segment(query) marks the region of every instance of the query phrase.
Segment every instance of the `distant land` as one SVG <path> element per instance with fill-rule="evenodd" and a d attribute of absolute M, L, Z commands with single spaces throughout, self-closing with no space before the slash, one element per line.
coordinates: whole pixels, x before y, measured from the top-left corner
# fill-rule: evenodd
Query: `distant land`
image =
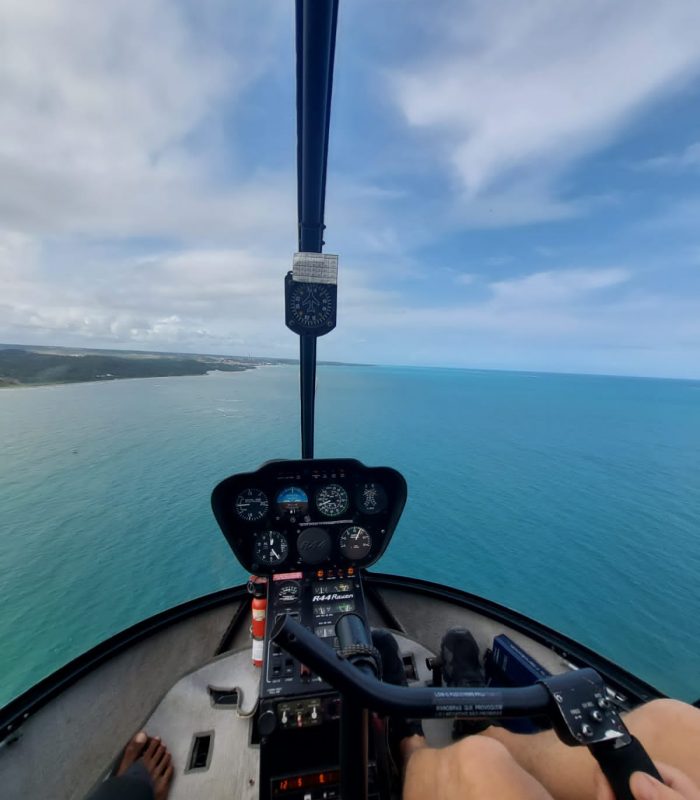
<path fill-rule="evenodd" d="M 203 375 L 211 371 L 237 372 L 268 365 L 293 364 L 298 362 L 287 359 L 133 351 L 0 344 L 0 388 L 23 386 L 114 380 L 130 378 L 169 377 Z"/>

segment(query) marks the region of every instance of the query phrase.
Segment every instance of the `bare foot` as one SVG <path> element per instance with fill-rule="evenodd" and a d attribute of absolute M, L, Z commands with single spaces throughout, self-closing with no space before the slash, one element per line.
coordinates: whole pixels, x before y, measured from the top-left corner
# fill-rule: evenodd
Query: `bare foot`
<path fill-rule="evenodd" d="M 149 740 L 142 757 L 142 761 L 149 773 L 153 782 L 155 800 L 166 800 L 173 775 L 173 768 L 171 756 L 158 737 L 154 737 Z"/>
<path fill-rule="evenodd" d="M 148 738 L 144 731 L 140 731 L 132 738 L 125 748 L 122 760 L 116 773 L 117 776 L 122 775 L 139 757 L 142 753 L 147 742 Z"/>
<path fill-rule="evenodd" d="M 171 756 L 158 737 L 148 737 L 145 732 L 139 731 L 126 746 L 122 760 L 116 774 L 122 775 L 138 760 L 142 763 L 151 778 L 155 800 L 166 800 L 173 774 L 173 768 Z"/>

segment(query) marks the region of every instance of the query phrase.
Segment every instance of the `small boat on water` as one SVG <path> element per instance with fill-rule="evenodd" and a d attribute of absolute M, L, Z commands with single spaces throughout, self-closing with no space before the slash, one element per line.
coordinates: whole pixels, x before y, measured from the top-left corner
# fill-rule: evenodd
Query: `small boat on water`
<path fill-rule="evenodd" d="M 0 784 L 4 798 L 82 798 L 111 773 L 126 742 L 143 727 L 167 742 L 176 770 L 169 797 L 175 800 L 240 798 L 317 800 L 400 797 L 401 785 L 386 744 L 386 715 L 423 717 L 429 744 L 450 743 L 454 718 L 500 720 L 515 731 L 530 732 L 551 726 L 567 744 L 589 747 L 607 774 L 627 757 L 627 774 L 646 757 L 620 720 L 620 714 L 663 694 L 642 680 L 577 642 L 508 608 L 445 585 L 378 572 L 373 569 L 394 536 L 401 538 L 400 519 L 409 491 L 404 477 L 389 466 L 368 466 L 346 457 L 314 459 L 314 405 L 317 338 L 335 328 L 338 260 L 323 252 L 325 189 L 338 2 L 334 0 L 296 0 L 299 243 L 292 270 L 285 277 L 286 323 L 300 338 L 301 459 L 273 461 L 274 453 L 260 453 L 260 468 L 223 479 L 212 491 L 212 509 L 235 558 L 252 576 L 250 583 L 210 594 L 158 614 L 101 643 L 14 699 L 0 713 Z M 444 689 L 439 655 L 442 633 L 453 627 L 469 629 L 484 655 L 485 686 Z M 379 660 L 370 635 L 374 629 L 389 629 L 397 639 L 408 687 L 389 686 L 378 680 Z"/>

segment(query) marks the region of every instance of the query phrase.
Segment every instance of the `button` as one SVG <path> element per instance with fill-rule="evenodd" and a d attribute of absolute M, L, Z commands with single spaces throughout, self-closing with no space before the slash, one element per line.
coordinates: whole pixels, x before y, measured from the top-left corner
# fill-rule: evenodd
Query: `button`
<path fill-rule="evenodd" d="M 608 699 L 604 698 L 599 698 L 598 703 L 599 708 L 606 709 L 610 707 L 610 703 Z"/>
<path fill-rule="evenodd" d="M 584 723 L 581 727 L 581 731 L 583 735 L 590 738 L 594 735 L 594 732 L 592 727 L 586 723 Z"/>
<path fill-rule="evenodd" d="M 591 713 L 590 715 L 592 719 L 596 722 L 602 722 L 604 718 L 603 714 L 600 710 L 594 709 Z"/>
<path fill-rule="evenodd" d="M 267 736 L 274 732 L 276 725 L 276 718 L 273 709 L 266 709 L 261 715 L 258 721 L 258 728 L 262 736 Z"/>

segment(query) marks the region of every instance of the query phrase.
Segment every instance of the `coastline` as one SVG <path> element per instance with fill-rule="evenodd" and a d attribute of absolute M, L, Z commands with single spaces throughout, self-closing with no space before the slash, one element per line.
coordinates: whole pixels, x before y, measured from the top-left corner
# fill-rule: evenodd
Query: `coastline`
<path fill-rule="evenodd" d="M 0 347 L 0 388 L 24 388 L 38 386 L 107 382 L 115 380 L 195 376 L 205 375 L 212 371 L 229 372 L 242 372 L 255 368 L 265 361 L 261 359 L 246 359 L 227 356 L 218 357 L 194 355 L 123 353 L 118 355 L 96 351 L 87 352 L 65 350 L 59 353 L 20 347 Z"/>
<path fill-rule="evenodd" d="M 239 372 L 246 372 L 269 366 L 280 366 L 273 364 L 247 366 L 239 370 L 230 370 L 212 369 L 202 373 L 163 375 L 128 376 L 122 377 L 99 378 L 79 380 L 32 382 L 25 383 L 19 382 L 4 382 L 0 379 L 0 390 L 7 389 L 25 389 L 82 385 L 90 383 L 103 384 L 135 380 L 136 381 L 159 379 L 167 379 L 193 377 L 206 377 L 213 373 L 232 374 Z"/>

